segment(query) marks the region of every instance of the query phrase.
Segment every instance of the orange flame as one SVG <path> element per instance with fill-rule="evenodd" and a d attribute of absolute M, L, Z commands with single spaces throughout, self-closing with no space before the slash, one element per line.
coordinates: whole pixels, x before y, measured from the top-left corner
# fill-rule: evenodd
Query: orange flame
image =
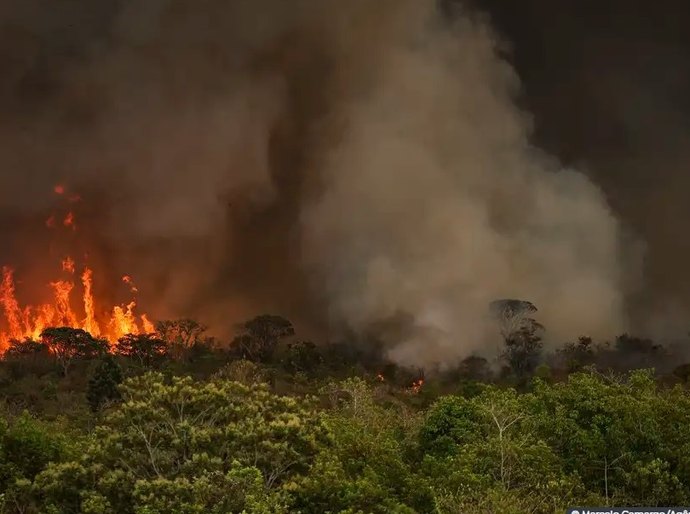
<path fill-rule="evenodd" d="M 82 300 L 81 305 L 72 304 L 76 285 L 73 280 L 59 280 L 49 283 L 53 298 L 52 302 L 35 306 L 21 306 L 17 298 L 13 269 L 6 266 L 2 269 L 2 279 L 0 283 L 0 314 L 4 314 L 4 323 L 0 316 L 0 355 L 5 351 L 12 340 L 38 339 L 45 328 L 54 327 L 67 327 L 83 329 L 93 336 L 105 338 L 113 345 L 124 335 L 156 332 L 154 325 L 145 314 L 138 315 L 135 311 L 137 304 L 133 300 L 127 304 L 98 309 L 93 286 L 93 271 L 85 266 L 81 275 Z M 77 272 L 75 261 L 69 256 L 62 260 L 61 264 L 63 272 L 73 275 Z M 70 210 L 63 219 L 62 225 L 76 231 L 75 215 Z M 128 286 L 132 294 L 139 292 L 129 274 L 121 278 Z M 59 184 L 53 187 L 56 195 L 64 195 L 67 191 L 66 186 Z M 53 214 L 46 222 L 47 227 L 55 227 L 57 217 Z M 67 199 L 71 202 L 80 201 L 80 196 L 73 194 Z"/>
<path fill-rule="evenodd" d="M 130 291 L 133 293 L 137 293 L 138 289 L 135 285 L 131 277 L 127 275 L 122 276 L 122 281 L 129 286 L 130 286 Z"/>
<path fill-rule="evenodd" d="M 379 382 L 384 382 L 385 380 L 385 378 L 382 373 L 378 373 L 376 376 L 377 380 L 381 381 Z"/>
<path fill-rule="evenodd" d="M 93 278 L 92 280 L 93 273 L 89 268 L 85 268 L 81 277 L 84 290 L 83 298 L 85 314 L 85 318 L 83 323 L 84 329 L 95 337 L 100 337 L 100 328 L 96 320 L 93 295 L 92 290 Z"/>
<path fill-rule="evenodd" d="M 36 306 L 28 306 L 22 309 L 16 297 L 16 290 L 13 270 L 5 266 L 2 270 L 2 281 L 0 285 L 0 306 L 4 314 L 6 329 L 0 332 L 0 353 L 4 351 L 12 340 L 37 339 L 45 328 L 66 326 L 85 330 L 95 337 L 103 337 L 113 345 L 124 335 L 131 334 L 151 333 L 155 331 L 154 325 L 145 314 L 136 315 L 136 302 L 132 301 L 126 305 L 110 307 L 110 314 L 104 317 L 103 323 L 98 323 L 96 304 L 93 293 L 93 271 L 85 267 L 81 277 L 81 282 L 83 287 L 82 306 L 84 317 L 81 322 L 72 302 L 75 283 L 71 281 L 58 281 L 50 283 L 53 293 L 53 303 Z"/>
<path fill-rule="evenodd" d="M 423 378 L 420 378 L 412 384 L 410 389 L 412 393 L 416 394 L 420 392 L 421 389 L 425 382 Z"/>

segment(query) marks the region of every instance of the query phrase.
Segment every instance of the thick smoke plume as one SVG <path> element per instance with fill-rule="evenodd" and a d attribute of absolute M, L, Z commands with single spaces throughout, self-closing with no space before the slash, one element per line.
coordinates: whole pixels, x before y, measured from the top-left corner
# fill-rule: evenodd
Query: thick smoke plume
<path fill-rule="evenodd" d="M 497 298 L 524 298 L 539 306 L 539 318 L 555 341 L 580 335 L 609 336 L 626 327 L 623 304 L 627 276 L 622 265 L 619 226 L 598 189 L 581 173 L 564 169 L 530 144 L 530 119 L 513 103 L 520 86 L 513 69 L 499 57 L 498 41 L 482 18 L 463 11 L 449 16 L 431 0 L 256 0 L 64 2 L 16 1 L 0 7 L 0 136 L 0 207 L 6 214 L 8 239 L 16 243 L 10 257 L 33 263 L 40 235 L 26 236 L 28 223 L 51 206 L 53 184 L 62 182 L 83 195 L 88 215 L 83 221 L 99 259 L 132 272 L 154 316 L 194 315 L 220 332 L 253 313 L 281 312 L 309 329 L 335 337 L 343 328 L 363 333 L 376 324 L 403 315 L 413 320 L 405 329 L 383 336 L 393 358 L 404 364 L 421 365 L 454 361 L 495 342 L 496 330 L 487 321 L 489 302 Z"/>

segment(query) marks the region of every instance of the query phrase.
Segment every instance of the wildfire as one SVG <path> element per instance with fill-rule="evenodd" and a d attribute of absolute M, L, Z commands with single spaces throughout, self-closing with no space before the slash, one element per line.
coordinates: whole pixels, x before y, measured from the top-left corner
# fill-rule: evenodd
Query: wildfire
<path fill-rule="evenodd" d="M 75 264 L 74 260 L 70 257 L 66 257 L 62 262 L 62 270 L 68 273 L 73 274 L 75 273 Z"/>
<path fill-rule="evenodd" d="M 124 335 L 155 332 L 155 328 L 146 314 L 136 314 L 137 301 L 133 299 L 128 304 L 103 307 L 94 297 L 93 281 L 94 273 L 89 267 L 83 266 L 80 276 L 80 284 L 75 282 L 77 266 L 73 258 L 68 256 L 61 260 L 61 270 L 67 276 L 46 284 L 46 288 L 51 291 L 52 301 L 38 305 L 21 305 L 16 295 L 16 286 L 13 269 L 8 266 L 3 267 L 0 285 L 0 310 L 4 316 L 4 324 L 0 315 L 0 354 L 5 351 L 12 340 L 37 339 L 45 328 L 54 327 L 67 327 L 83 329 L 95 337 L 105 338 L 113 345 Z M 63 219 L 63 226 L 76 231 L 75 215 L 70 211 Z M 130 276 L 126 275 L 121 279 L 129 286 L 130 293 L 135 294 L 138 290 Z M 65 195 L 67 190 L 62 184 L 54 187 L 56 195 Z M 46 224 L 51 228 L 56 227 L 54 214 Z"/>
<path fill-rule="evenodd" d="M 415 394 L 419 393 L 421 389 L 425 382 L 423 378 L 421 378 L 414 382 L 413 382 L 410 388 L 410 391 Z"/>
<path fill-rule="evenodd" d="M 385 378 L 382 373 L 378 373 L 376 376 L 377 380 L 381 382 L 384 382 L 385 380 Z"/>
<path fill-rule="evenodd" d="M 130 287 L 130 291 L 133 293 L 137 293 L 138 289 L 134 283 L 131 277 L 127 275 L 122 276 L 122 281 Z"/>
<path fill-rule="evenodd" d="M 72 212 L 68 212 L 65 217 L 63 221 L 63 225 L 66 227 L 72 228 L 74 231 L 76 228 L 75 221 L 75 217 L 73 213 Z"/>

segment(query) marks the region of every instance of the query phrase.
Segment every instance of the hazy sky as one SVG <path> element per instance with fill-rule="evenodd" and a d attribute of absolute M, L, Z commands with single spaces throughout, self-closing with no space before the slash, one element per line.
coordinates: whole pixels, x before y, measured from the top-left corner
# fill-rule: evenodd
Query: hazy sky
<path fill-rule="evenodd" d="M 45 236 L 44 217 L 57 207 L 52 188 L 58 181 L 82 193 L 79 250 L 117 280 L 120 271 L 132 274 L 155 316 L 192 315 L 219 328 L 260 312 L 276 312 L 326 334 L 343 325 L 359 330 L 401 314 L 413 314 L 413 327 L 390 343 L 400 361 L 459 358 L 486 343 L 482 314 L 495 297 L 523 297 L 538 304 L 541 320 L 556 340 L 586 334 L 608 337 L 619 330 L 686 331 L 684 313 L 690 305 L 690 244 L 685 231 L 690 214 L 688 162 L 688 44 L 682 3 L 472 0 L 474 9 L 456 13 L 450 0 L 439 10 L 434 0 L 207 0 L 95 1 L 7 0 L 0 4 L 0 228 L 6 243 L 0 255 L 28 277 L 65 245 Z"/>

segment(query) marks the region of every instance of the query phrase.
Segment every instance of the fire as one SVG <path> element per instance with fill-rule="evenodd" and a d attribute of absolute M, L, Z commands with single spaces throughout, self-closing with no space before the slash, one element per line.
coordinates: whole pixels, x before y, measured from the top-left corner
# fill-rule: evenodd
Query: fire
<path fill-rule="evenodd" d="M 75 264 L 74 260 L 70 257 L 66 257 L 62 262 L 62 267 L 63 271 L 73 274 L 75 273 Z"/>
<path fill-rule="evenodd" d="M 21 305 L 16 294 L 15 271 L 9 266 L 3 267 L 0 285 L 0 354 L 4 352 L 12 340 L 37 339 L 45 328 L 54 327 L 67 327 L 83 329 L 95 337 L 107 339 L 113 346 L 123 335 L 155 332 L 155 327 L 146 314 L 137 314 L 137 301 L 133 299 L 124 305 L 104 306 L 99 303 L 94 296 L 94 271 L 84 264 L 77 276 L 77 264 L 70 255 L 60 261 L 62 273 L 69 275 L 51 282 L 45 286 L 52 297 L 52 301 L 37 305 Z M 76 231 L 75 215 L 71 210 L 63 218 L 63 226 Z M 131 294 L 139 292 L 129 274 L 121 278 L 128 287 Z M 53 191 L 58 195 L 66 195 L 67 189 L 62 185 L 56 185 Z M 45 224 L 55 229 L 56 215 L 52 215 Z M 78 199 L 77 195 L 72 195 L 68 200 Z"/>
<path fill-rule="evenodd" d="M 130 291 L 133 293 L 137 293 L 138 289 L 135 285 L 131 277 L 127 275 L 122 276 L 122 281 L 130 287 Z"/>
<path fill-rule="evenodd" d="M 415 394 L 419 393 L 421 389 L 425 382 L 423 378 L 421 378 L 414 382 L 413 382 L 410 388 L 411 392 Z"/>
<path fill-rule="evenodd" d="M 13 270 L 5 266 L 2 271 L 2 282 L 0 286 L 0 305 L 3 311 L 7 329 L 0 332 L 0 351 L 5 351 L 11 340 L 38 339 L 45 328 L 66 326 L 85 330 L 94 336 L 107 339 L 111 344 L 115 344 L 119 338 L 127 334 L 151 333 L 155 331 L 154 325 L 145 314 L 136 315 L 136 301 L 132 300 L 126 305 L 116 305 L 110 308 L 108 313 L 102 316 L 101 321 L 97 320 L 96 302 L 93 295 L 93 271 L 86 266 L 81 274 L 82 292 L 80 310 L 75 308 L 75 294 L 76 284 L 69 280 L 59 280 L 49 284 L 52 289 L 53 302 L 40 305 L 21 307 L 16 297 L 16 290 Z M 83 319 L 77 312 L 83 312 Z"/>
<path fill-rule="evenodd" d="M 73 213 L 74 212 L 68 212 L 65 217 L 63 221 L 63 225 L 66 227 L 73 228 L 71 229 L 76 229 L 75 221 L 75 217 Z"/>
<path fill-rule="evenodd" d="M 376 376 L 377 380 L 381 382 L 384 382 L 385 380 L 385 378 L 382 373 L 378 373 Z"/>

